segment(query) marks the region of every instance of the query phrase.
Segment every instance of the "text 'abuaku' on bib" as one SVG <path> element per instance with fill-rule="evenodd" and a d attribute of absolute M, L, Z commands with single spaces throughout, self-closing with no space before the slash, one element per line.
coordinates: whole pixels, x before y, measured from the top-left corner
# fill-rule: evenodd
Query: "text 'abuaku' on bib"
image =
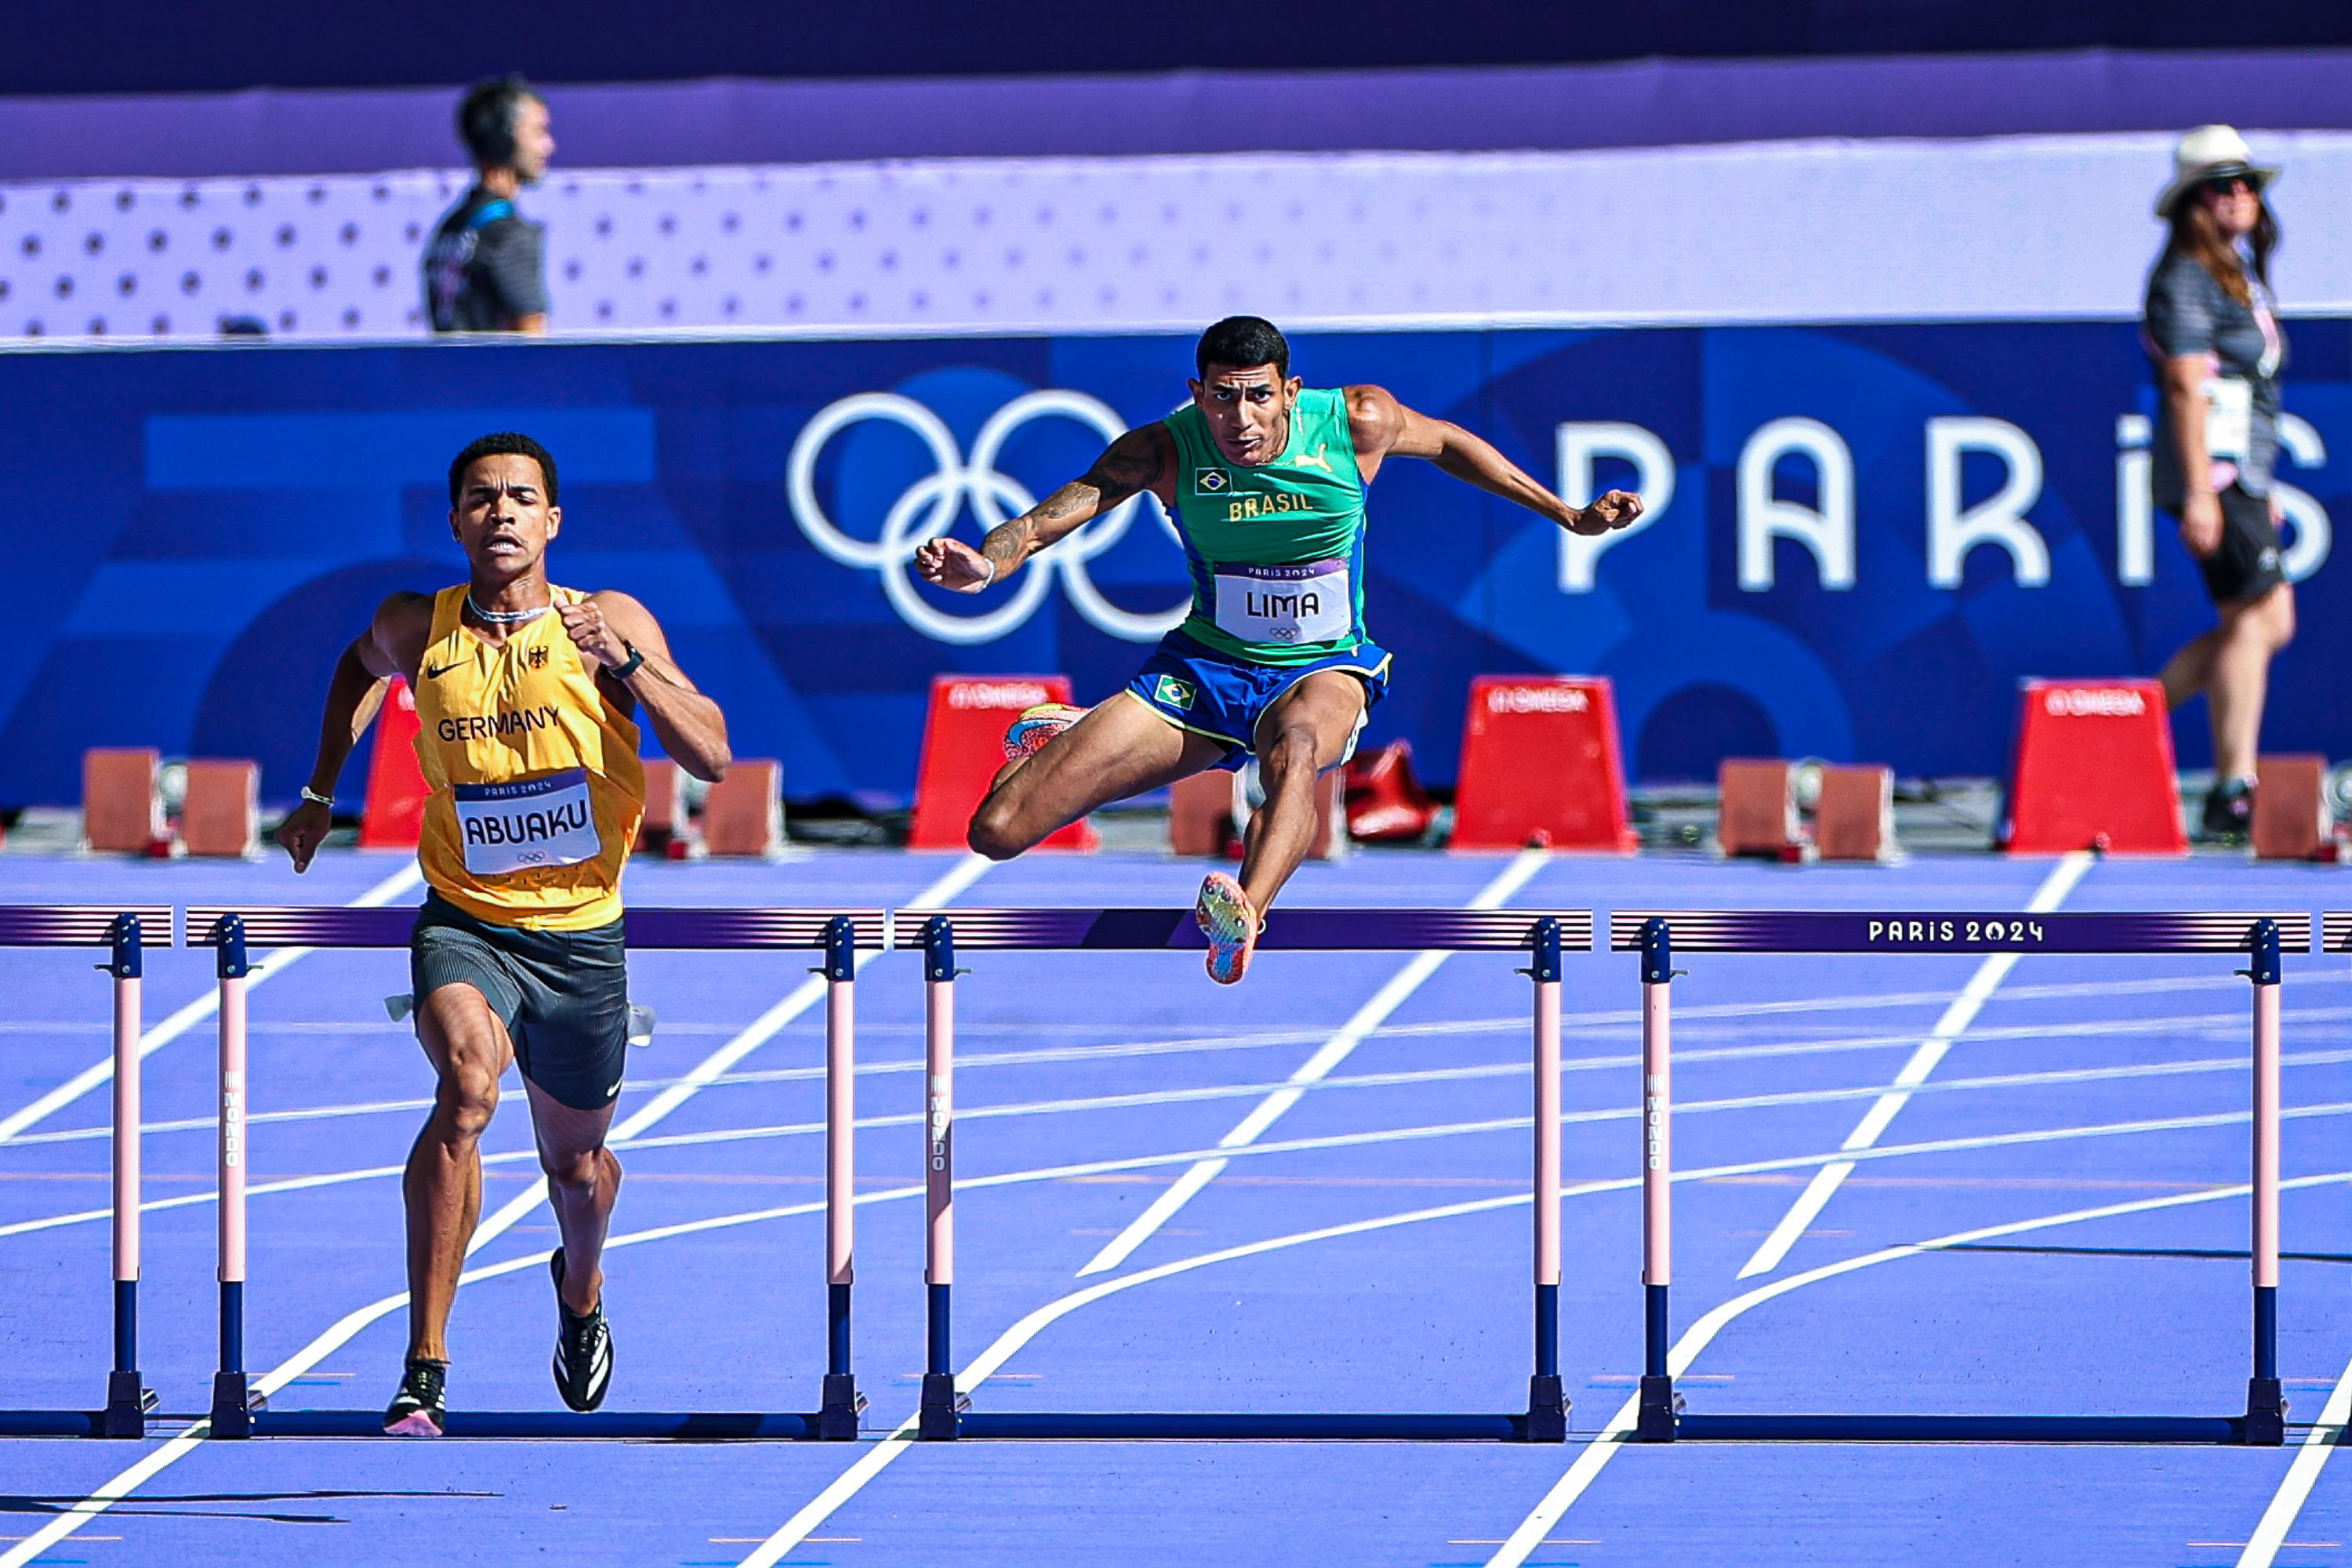
<path fill-rule="evenodd" d="M 593 816 L 586 770 L 575 768 L 509 783 L 484 784 L 456 784 L 451 786 L 467 870 L 477 876 L 500 875 L 528 869 L 580 863 L 596 858 L 602 846 Z"/>

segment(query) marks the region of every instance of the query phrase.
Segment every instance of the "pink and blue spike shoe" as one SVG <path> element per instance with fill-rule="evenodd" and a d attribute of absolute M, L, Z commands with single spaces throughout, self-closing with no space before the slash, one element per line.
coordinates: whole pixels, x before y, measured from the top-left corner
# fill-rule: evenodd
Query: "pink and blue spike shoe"
<path fill-rule="evenodd" d="M 1022 711 L 1007 729 L 1003 740 L 1004 757 L 1009 761 L 1018 761 L 1035 754 L 1038 751 L 1085 716 L 1088 710 L 1058 702 L 1035 705 Z"/>
<path fill-rule="evenodd" d="M 1213 872 L 1204 879 L 1196 900 L 1194 919 L 1210 943 L 1205 968 L 1212 980 L 1223 984 L 1233 984 L 1243 979 L 1262 925 L 1244 889 L 1234 878 L 1225 872 Z"/>

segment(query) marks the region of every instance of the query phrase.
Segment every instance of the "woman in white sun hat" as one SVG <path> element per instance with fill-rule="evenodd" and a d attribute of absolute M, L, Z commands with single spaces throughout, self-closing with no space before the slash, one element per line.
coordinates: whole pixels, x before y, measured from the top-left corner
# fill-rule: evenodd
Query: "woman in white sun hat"
<path fill-rule="evenodd" d="M 2269 660 L 2291 639 L 2294 627 L 2293 592 L 2282 570 L 2277 505 L 2271 493 L 2285 341 L 2276 319 L 2267 265 L 2281 234 L 2264 195 L 2281 170 L 2256 163 L 2242 135 L 2227 125 L 2205 125 L 2187 132 L 2176 145 L 2174 175 L 2155 201 L 2156 216 L 2168 224 L 2168 241 L 2147 283 L 2143 342 L 2157 369 L 2158 416 L 2150 468 L 2154 503 L 2177 518 L 2184 545 L 2200 566 L 2219 624 L 2176 652 L 2160 673 L 2169 703 L 2176 708 L 2200 692 L 2209 699 L 2216 781 L 2202 810 L 2204 831 L 2216 837 L 2247 833 Z"/>

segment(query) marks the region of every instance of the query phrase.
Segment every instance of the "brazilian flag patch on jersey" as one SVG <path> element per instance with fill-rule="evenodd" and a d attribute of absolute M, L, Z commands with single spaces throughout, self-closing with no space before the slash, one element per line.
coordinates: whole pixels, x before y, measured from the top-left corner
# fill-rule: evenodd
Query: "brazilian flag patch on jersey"
<path fill-rule="evenodd" d="M 1174 676 L 1163 674 L 1158 678 L 1155 689 L 1156 700 L 1177 709 L 1189 711 L 1193 705 L 1196 695 L 1195 689 L 1189 683 Z"/>
<path fill-rule="evenodd" d="M 1209 497 L 1223 494 L 1230 489 L 1232 482 L 1231 476 L 1223 469 L 1204 468 L 1196 470 L 1194 476 L 1194 492 L 1196 496 Z"/>

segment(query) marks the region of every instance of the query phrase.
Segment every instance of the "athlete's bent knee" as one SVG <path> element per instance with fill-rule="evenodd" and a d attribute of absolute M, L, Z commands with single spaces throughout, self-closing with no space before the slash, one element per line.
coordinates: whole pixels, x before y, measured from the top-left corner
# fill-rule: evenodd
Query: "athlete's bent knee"
<path fill-rule="evenodd" d="M 436 1089 L 436 1116 L 454 1138 L 465 1142 L 478 1141 L 489 1123 L 498 1103 L 499 1091 L 497 1076 L 469 1066 L 455 1066 L 443 1075 Z"/>
<path fill-rule="evenodd" d="M 551 1186 L 575 1193 L 592 1192 L 594 1188 L 606 1157 L 605 1151 L 600 1146 L 582 1152 L 551 1154 L 542 1151 L 541 1164 Z"/>
<path fill-rule="evenodd" d="M 975 813 L 968 827 L 967 841 L 971 850 L 993 861 L 1008 860 L 1023 853 L 1031 845 L 1013 830 L 1013 811 L 1000 805 L 992 795 Z"/>
<path fill-rule="evenodd" d="M 1303 774 L 1310 778 L 1316 773 L 1319 750 L 1318 740 L 1313 726 L 1302 721 L 1282 723 L 1266 740 L 1258 756 L 1270 789 L 1295 774 Z"/>

